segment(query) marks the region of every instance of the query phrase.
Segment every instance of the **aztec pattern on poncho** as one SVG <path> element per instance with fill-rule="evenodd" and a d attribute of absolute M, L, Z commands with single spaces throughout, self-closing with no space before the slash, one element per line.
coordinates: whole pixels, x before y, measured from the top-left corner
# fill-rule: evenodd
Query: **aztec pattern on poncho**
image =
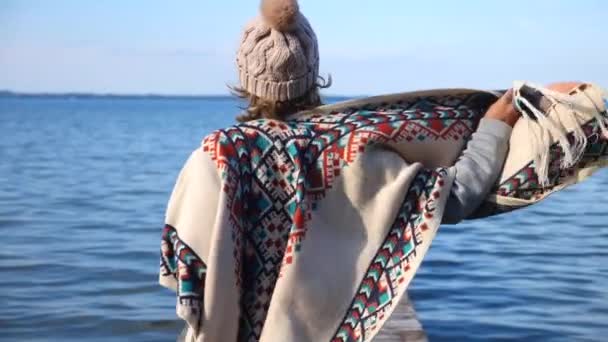
<path fill-rule="evenodd" d="M 310 215 L 345 168 L 371 145 L 397 142 L 456 141 L 466 140 L 473 132 L 481 116 L 489 104 L 488 93 L 469 93 L 455 96 L 421 97 L 348 109 L 326 114 L 312 115 L 284 122 L 264 120 L 250 122 L 215 132 L 203 140 L 203 149 L 215 162 L 220 173 L 231 219 L 235 267 L 240 295 L 239 341 L 258 341 L 262 331 L 276 282 L 284 268 L 289 266 L 305 241 Z M 421 244 L 420 232 L 427 229 L 425 220 L 432 218 L 435 209 L 434 200 L 443 187 L 444 169 L 420 171 L 408 191 L 401 210 L 381 247 L 372 261 L 342 322 L 337 322 L 333 341 L 365 341 L 376 333 L 388 317 L 392 301 L 406 288 L 400 285 L 404 273 L 408 272 L 410 258 Z M 205 264 L 188 245 L 181 241 L 173 227 L 167 225 L 163 232 L 161 274 L 174 276 L 178 281 L 178 302 L 194 309 L 201 307 L 206 271 Z M 496 187 L 493 192 L 502 196 L 533 198 L 548 190 L 538 186 L 533 162 L 523 169 Z M 580 165 L 608 156 L 607 140 L 600 136 L 597 122 L 590 121 L 582 127 L 589 138 L 589 143 Z M 486 209 L 483 216 L 514 209 L 494 204 Z M 551 174 L 551 184 L 557 184 L 564 175 L 556 165 Z M 552 150 L 554 164 L 558 165 L 562 152 L 557 145 Z"/>
<path fill-rule="evenodd" d="M 275 285 L 282 268 L 289 267 L 295 254 L 306 241 L 307 223 L 311 213 L 343 169 L 370 145 L 401 141 L 448 140 L 465 139 L 473 133 L 480 112 L 467 107 L 468 95 L 396 103 L 284 122 L 263 120 L 246 123 L 210 134 L 203 143 L 203 148 L 215 161 L 223 179 L 224 190 L 227 195 L 233 229 L 235 270 L 241 291 L 241 316 L 238 341 L 255 341 L 259 339 Z M 416 252 L 416 247 L 420 244 L 419 231 L 427 228 L 423 220 L 433 217 L 434 200 L 443 186 L 442 169 L 423 171 L 416 177 L 388 236 L 372 262 L 349 311 L 345 313 L 344 322 L 337 325 L 335 341 L 364 340 L 366 332 L 378 329 L 385 320 L 383 310 L 399 289 L 401 273 L 408 270 L 408 258 Z M 180 302 L 191 305 L 194 300 L 200 300 L 204 284 L 205 265 L 187 245 L 180 241 L 172 227 L 168 226 L 164 229 L 161 267 L 163 274 L 178 276 Z"/>
<path fill-rule="evenodd" d="M 494 191 L 497 195 L 529 199 L 534 199 L 546 192 L 548 187 L 541 186 L 535 168 L 534 162 L 530 162 L 529 164 L 509 179 L 501 183 Z M 587 164 L 595 162 L 608 155 L 608 140 L 602 137 L 602 133 L 596 120 L 590 120 L 581 127 L 585 134 L 589 139 L 585 153 L 579 163 L 579 168 L 584 168 Z M 575 169 L 560 170 L 560 163 L 564 155 L 562 150 L 556 142 L 551 148 L 551 162 L 549 170 L 549 187 L 559 184 L 561 178 L 573 176 Z M 568 139 L 573 142 L 572 134 L 569 134 Z"/>

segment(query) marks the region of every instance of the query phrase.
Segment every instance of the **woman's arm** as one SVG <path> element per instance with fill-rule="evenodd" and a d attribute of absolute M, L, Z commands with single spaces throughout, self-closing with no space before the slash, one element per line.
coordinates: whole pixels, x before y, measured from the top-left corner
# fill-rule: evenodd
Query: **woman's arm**
<path fill-rule="evenodd" d="M 466 149 L 453 167 L 455 171 L 455 180 L 446 204 L 443 220 L 443 224 L 455 224 L 470 216 L 481 204 L 495 183 L 502 169 L 508 150 L 508 144 L 511 132 L 511 126 L 502 121 L 495 119 L 484 118 L 469 142 Z"/>
<path fill-rule="evenodd" d="M 461 221 L 473 213 L 479 206 L 491 190 L 501 171 L 508 151 L 508 144 L 512 128 L 520 116 L 513 106 L 512 101 L 512 91 L 509 91 L 490 107 L 481 121 L 477 130 L 472 136 L 464 152 L 453 167 L 455 171 L 455 180 L 447 202 L 443 219 L 443 224 L 454 224 Z"/>

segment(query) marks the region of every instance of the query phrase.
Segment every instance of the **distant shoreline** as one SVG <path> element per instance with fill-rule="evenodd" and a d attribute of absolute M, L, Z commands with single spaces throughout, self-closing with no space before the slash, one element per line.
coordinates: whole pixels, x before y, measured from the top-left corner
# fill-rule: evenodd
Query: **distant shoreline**
<path fill-rule="evenodd" d="M 173 100 L 217 100 L 234 98 L 231 94 L 218 95 L 174 95 L 152 94 L 117 94 L 107 93 L 109 94 L 93 93 L 67 92 L 65 93 L 26 93 L 10 91 L 0 91 L 0 98 L 47 98 L 70 99 L 122 99 Z M 349 99 L 359 97 L 359 96 L 328 95 L 324 98 L 339 99 Z"/>
<path fill-rule="evenodd" d="M 223 99 L 232 97 L 228 94 L 222 95 L 174 95 L 152 94 L 115 94 L 109 93 L 105 94 L 101 93 L 85 93 L 77 92 L 55 93 L 29 93 L 9 91 L 0 91 L 0 98 L 59 98 L 66 99 L 64 98 L 83 99 L 117 99 Z"/>

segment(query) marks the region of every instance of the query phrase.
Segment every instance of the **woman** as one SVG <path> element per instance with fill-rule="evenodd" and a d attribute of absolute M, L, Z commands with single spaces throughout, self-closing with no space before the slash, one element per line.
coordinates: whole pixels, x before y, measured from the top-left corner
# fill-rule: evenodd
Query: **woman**
<path fill-rule="evenodd" d="M 345 313 L 350 305 L 356 304 L 352 297 L 370 260 L 401 212 L 404 194 L 411 189 L 416 174 L 429 174 L 420 163 L 409 163 L 390 149 L 352 145 L 364 151 L 351 160 L 334 160 L 329 174 L 320 174 L 316 168 L 340 151 L 336 146 L 323 140 L 329 126 L 294 121 L 297 112 L 321 105 L 319 90 L 330 85 L 319 78 L 319 51 L 314 31 L 293 0 L 262 1 L 261 15 L 246 26 L 237 57 L 240 85 L 234 93 L 250 102 L 239 125 L 215 132 L 205 138 L 202 147 L 193 152 L 180 174 L 169 202 L 163 239 L 160 283 L 178 292 L 177 314 L 188 322 L 185 339 L 200 341 L 298 341 L 347 340 L 369 328 L 369 321 L 355 324 L 355 329 L 337 327 L 343 321 L 353 322 Z M 509 91 L 489 108 L 461 157 L 447 172 L 455 176 L 449 197 L 437 200 L 443 223 L 456 223 L 466 218 L 478 207 L 496 180 L 505 160 L 511 129 L 519 118 Z M 343 136 L 355 136 L 355 129 Z"/>

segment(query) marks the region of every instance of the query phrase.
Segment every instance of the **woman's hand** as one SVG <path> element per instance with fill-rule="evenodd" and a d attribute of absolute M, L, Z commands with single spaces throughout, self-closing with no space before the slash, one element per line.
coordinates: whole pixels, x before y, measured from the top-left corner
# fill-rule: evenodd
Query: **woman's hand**
<path fill-rule="evenodd" d="M 519 112 L 515 108 L 513 104 L 513 92 L 511 88 L 507 93 L 506 93 L 491 106 L 485 114 L 484 118 L 500 120 L 506 123 L 512 127 L 514 126 L 521 116 Z"/>

